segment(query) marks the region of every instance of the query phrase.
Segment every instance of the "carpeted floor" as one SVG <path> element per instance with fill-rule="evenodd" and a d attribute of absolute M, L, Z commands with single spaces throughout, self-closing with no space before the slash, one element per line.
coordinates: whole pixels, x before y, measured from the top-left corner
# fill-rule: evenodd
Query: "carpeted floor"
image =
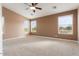
<path fill-rule="evenodd" d="M 4 42 L 3 49 L 4 47 L 4 51 L 3 55 L 6 56 L 4 55 L 9 56 L 79 56 L 79 44 L 77 42 L 71 41 L 61 40 L 53 38 L 51 39 L 52 38 L 47 38 L 36 36 L 28 36 L 25 38 L 10 40 L 4 40 L 3 44 Z"/>

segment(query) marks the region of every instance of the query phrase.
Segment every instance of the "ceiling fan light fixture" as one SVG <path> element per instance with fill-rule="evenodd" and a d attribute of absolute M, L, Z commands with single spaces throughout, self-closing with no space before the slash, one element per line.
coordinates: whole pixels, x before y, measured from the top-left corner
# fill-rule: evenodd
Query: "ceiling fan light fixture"
<path fill-rule="evenodd" d="M 35 7 L 30 7 L 31 10 L 35 10 Z"/>

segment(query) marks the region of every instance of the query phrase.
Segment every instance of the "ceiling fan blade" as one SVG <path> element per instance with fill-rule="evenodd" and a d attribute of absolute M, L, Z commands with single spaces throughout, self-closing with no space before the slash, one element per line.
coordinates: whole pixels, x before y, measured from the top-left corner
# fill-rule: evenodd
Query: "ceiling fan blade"
<path fill-rule="evenodd" d="M 35 10 L 32 11 L 35 13 Z"/>
<path fill-rule="evenodd" d="M 35 6 L 33 2 L 32 5 L 33 6 Z"/>
<path fill-rule="evenodd" d="M 34 8 L 41 10 L 42 10 L 42 8 L 36 7 Z"/>
<path fill-rule="evenodd" d="M 36 5 L 39 3 L 34 3 Z"/>
<path fill-rule="evenodd" d="M 35 6 L 39 3 L 32 3 L 32 6 Z"/>

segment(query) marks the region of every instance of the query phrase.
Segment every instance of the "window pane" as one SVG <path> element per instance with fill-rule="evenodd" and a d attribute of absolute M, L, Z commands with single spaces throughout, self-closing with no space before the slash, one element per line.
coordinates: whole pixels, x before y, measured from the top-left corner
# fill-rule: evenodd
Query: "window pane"
<path fill-rule="evenodd" d="M 24 30 L 27 34 L 29 31 L 29 22 L 30 21 L 26 20 L 24 22 Z"/>
<path fill-rule="evenodd" d="M 67 16 L 62 16 L 58 17 L 58 33 L 61 34 L 73 34 L 73 15 L 65 15 Z"/>
<path fill-rule="evenodd" d="M 37 23 L 36 25 L 36 20 L 32 20 L 34 21 L 31 21 L 31 32 L 36 32 L 36 27 Z"/>

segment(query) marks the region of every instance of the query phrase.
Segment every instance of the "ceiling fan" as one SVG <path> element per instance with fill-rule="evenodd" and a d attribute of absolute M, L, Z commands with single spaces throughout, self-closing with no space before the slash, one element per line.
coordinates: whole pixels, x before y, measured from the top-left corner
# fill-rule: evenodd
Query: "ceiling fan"
<path fill-rule="evenodd" d="M 37 4 L 39 3 L 30 3 L 32 4 L 23 3 L 29 6 L 27 9 L 31 9 L 35 14 L 36 10 L 36 9 L 41 10 L 43 9 L 39 7 L 37 7 Z"/>

